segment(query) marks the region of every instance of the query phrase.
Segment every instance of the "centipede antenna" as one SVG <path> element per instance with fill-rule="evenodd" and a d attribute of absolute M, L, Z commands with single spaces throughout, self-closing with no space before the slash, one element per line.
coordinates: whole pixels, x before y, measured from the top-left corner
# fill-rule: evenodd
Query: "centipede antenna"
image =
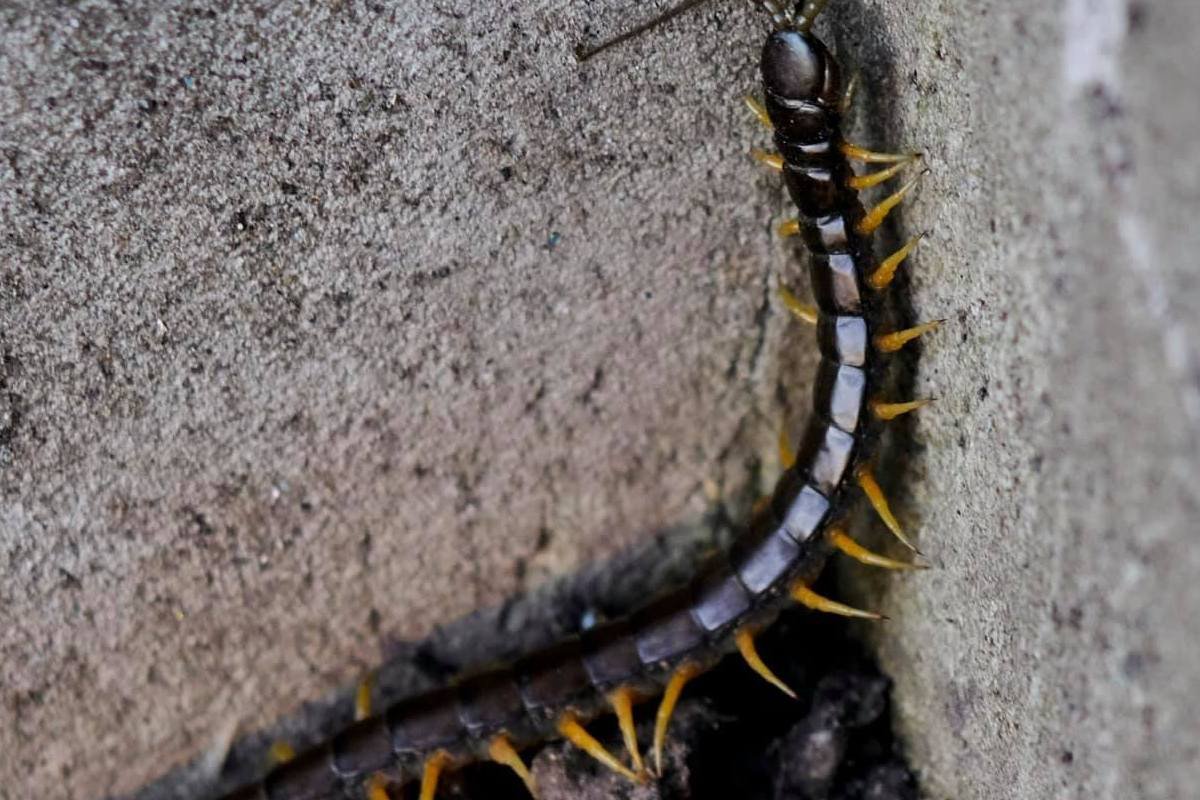
<path fill-rule="evenodd" d="M 508 738 L 503 733 L 494 737 L 488 744 L 488 755 L 490 759 L 513 770 L 525 785 L 531 796 L 536 800 L 539 796 L 536 783 L 530 771 Z"/>
<path fill-rule="evenodd" d="M 633 690 L 629 687 L 619 687 L 609 694 L 609 701 L 617 717 L 618 723 L 626 749 L 630 756 L 634 771 L 640 775 L 644 773 L 645 769 L 638 743 L 632 708 L 633 698 Z"/>
<path fill-rule="evenodd" d="M 588 47 L 581 44 L 576 46 L 575 53 L 578 62 L 583 62 L 614 46 L 623 43 L 664 24 L 676 17 L 708 1 L 709 0 L 686 0 L 648 21 L 594 46 Z"/>
<path fill-rule="evenodd" d="M 791 7 L 787 4 L 786 0 L 782 5 L 775 0 L 759 0 L 759 5 L 771 16 L 772 22 L 776 30 L 780 30 L 795 27 L 795 20 Z"/>
<path fill-rule="evenodd" d="M 903 544 L 915 553 L 921 554 L 921 552 L 904 533 L 887 500 L 881 488 L 869 468 L 863 467 L 857 472 L 857 481 L 874 509 L 893 535 Z"/>
<path fill-rule="evenodd" d="M 810 31 L 817 17 L 827 5 L 828 0 L 807 0 L 800 14 L 799 19 L 796 23 L 796 27 L 800 32 L 805 33 Z"/>
<path fill-rule="evenodd" d="M 797 699 L 796 693 L 772 671 L 759 656 L 754 642 L 755 630 L 747 626 L 737 631 L 735 635 L 735 643 L 744 660 L 758 675 L 793 699 Z"/>
<path fill-rule="evenodd" d="M 439 750 L 425 760 L 420 787 L 419 800 L 434 800 L 439 779 L 442 771 L 450 762 L 450 755 L 443 750 Z"/>
<path fill-rule="evenodd" d="M 700 673 L 699 667 L 693 664 L 685 663 L 672 674 L 667 684 L 656 715 L 653 743 L 656 775 L 663 775 L 662 762 L 667 730 L 676 705 L 684 687 L 693 678 Z"/>
<path fill-rule="evenodd" d="M 636 783 L 640 780 L 638 775 L 633 772 L 614 756 L 581 725 L 574 713 L 568 711 L 559 718 L 557 729 L 560 735 L 569 742 L 611 770 Z"/>

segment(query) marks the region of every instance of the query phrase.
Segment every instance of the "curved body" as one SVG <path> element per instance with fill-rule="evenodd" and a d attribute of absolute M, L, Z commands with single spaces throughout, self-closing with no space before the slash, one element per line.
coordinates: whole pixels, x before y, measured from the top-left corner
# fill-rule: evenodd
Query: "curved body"
<path fill-rule="evenodd" d="M 817 327 L 821 359 L 816 375 L 812 412 L 794 464 L 780 479 L 769 502 L 750 523 L 729 552 L 721 555 L 690 582 L 625 619 L 609 623 L 506 666 L 466 678 L 445 689 L 406 700 L 341 732 L 323 745 L 274 770 L 265 780 L 227 796 L 226 800 L 312 800 L 343 795 L 362 797 L 364 779 L 380 771 L 400 782 L 420 779 L 422 768 L 435 753 L 448 766 L 489 757 L 488 742 L 501 733 L 517 748 L 560 735 L 559 723 L 565 713 L 580 721 L 608 712 L 612 692 L 621 688 L 635 696 L 656 696 L 680 668 L 701 671 L 735 648 L 735 632 L 768 625 L 788 598 L 789 586 L 814 579 L 833 549 L 827 534 L 858 490 L 855 474 L 868 456 L 880 424 L 869 408 L 884 376 L 885 365 L 873 344 L 883 317 L 883 303 L 871 295 L 868 279 L 877 266 L 865 234 L 857 232 L 866 213 L 848 179 L 854 175 L 841 149 L 841 88 L 837 63 L 814 35 L 784 26 L 770 35 L 763 50 L 763 87 L 788 189 L 801 214 L 796 224 L 811 251 L 811 281 L 818 311 Z"/>

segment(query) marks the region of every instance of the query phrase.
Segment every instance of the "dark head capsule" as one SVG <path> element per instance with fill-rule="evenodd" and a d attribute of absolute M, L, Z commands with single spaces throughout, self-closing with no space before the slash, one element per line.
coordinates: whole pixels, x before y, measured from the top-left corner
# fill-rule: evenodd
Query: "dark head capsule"
<path fill-rule="evenodd" d="M 838 65 L 823 43 L 811 34 L 789 29 L 775 31 L 768 38 L 764 46 L 761 63 L 761 71 L 766 91 L 783 104 L 811 103 L 823 106 L 827 109 L 837 109 L 841 99 L 841 83 Z"/>
<path fill-rule="evenodd" d="M 840 73 L 836 61 L 821 42 L 810 34 L 790 29 L 773 32 L 764 46 L 761 67 L 767 109 L 777 134 L 788 143 L 797 144 L 826 139 L 837 129 L 841 94 Z"/>

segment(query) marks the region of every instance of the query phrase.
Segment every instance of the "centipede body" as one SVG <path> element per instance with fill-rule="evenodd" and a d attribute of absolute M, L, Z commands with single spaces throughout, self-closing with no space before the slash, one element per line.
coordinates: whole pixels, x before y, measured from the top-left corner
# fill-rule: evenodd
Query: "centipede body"
<path fill-rule="evenodd" d="M 352 725 L 323 744 L 276 768 L 264 780 L 227 795 L 225 800 L 315 800 L 326 797 L 362 797 L 367 780 L 381 774 L 394 784 L 421 780 L 423 800 L 428 800 L 442 770 L 489 757 L 520 769 L 514 752 L 560 735 L 587 749 L 586 721 L 615 709 L 624 725 L 631 700 L 666 695 L 656 727 L 656 750 L 660 748 L 672 705 L 687 681 L 736 649 L 766 678 L 770 671 L 755 659 L 752 633 L 769 624 L 785 604 L 796 600 L 817 609 L 839 610 L 839 605 L 815 595 L 808 588 L 836 548 L 859 558 L 838 525 L 863 491 L 901 538 L 869 472 L 871 456 L 889 414 L 878 411 L 891 365 L 888 353 L 910 333 L 886 331 L 887 286 L 897 264 L 877 261 L 869 236 L 889 207 L 870 212 L 860 202 L 849 158 L 862 153 L 843 141 L 841 127 L 845 87 L 838 61 L 808 28 L 823 3 L 802 3 L 795 14 L 764 1 L 776 26 L 763 47 L 761 63 L 766 120 L 772 126 L 778 155 L 769 162 L 779 169 L 799 216 L 785 232 L 799 234 L 807 246 L 820 360 L 815 379 L 811 414 L 791 465 L 728 552 L 716 556 L 685 586 L 663 595 L 625 619 L 612 621 L 506 665 L 474 674 L 436 691 L 411 698 Z M 621 763 L 608 765 L 637 779 L 646 774 L 633 742 L 633 770 Z M 896 414 L 911 410 L 912 402 L 892 405 Z"/>

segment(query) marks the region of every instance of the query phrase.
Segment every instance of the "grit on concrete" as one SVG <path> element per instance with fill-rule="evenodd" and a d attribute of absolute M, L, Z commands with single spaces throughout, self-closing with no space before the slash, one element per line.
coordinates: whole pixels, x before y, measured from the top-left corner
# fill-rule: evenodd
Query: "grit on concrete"
<path fill-rule="evenodd" d="M 9 0 L 0 14 L 0 664 L 0 798 L 119 796 L 206 752 L 234 724 L 255 731 L 354 681 L 399 642 L 423 640 L 437 626 L 623 551 L 710 507 L 706 484 L 740 493 L 770 461 L 774 430 L 785 406 L 799 414 L 808 340 L 770 299 L 776 281 L 799 282 L 802 271 L 770 226 L 789 212 L 775 176 L 754 171 L 744 153 L 765 140 L 738 104 L 754 88 L 763 15 L 744 4 L 715 4 L 581 68 L 572 45 L 621 30 L 650 9 L 630 2 L 473 4 L 81 2 L 63 6 Z M 1189 0 L 835 1 L 823 28 L 865 75 L 860 121 L 874 119 L 872 144 L 923 147 L 933 171 L 902 217 L 905 230 L 931 232 L 912 266 L 917 311 L 950 320 L 925 348 L 918 385 L 940 400 L 917 424 L 918 451 L 900 510 L 940 569 L 898 581 L 847 575 L 848 591 L 894 616 L 872 639 L 896 685 L 897 720 L 930 798 L 1193 798 L 1200 759 L 1200 553 L 1190 547 L 1200 426 L 1200 291 L 1197 282 L 1199 6 Z"/>

